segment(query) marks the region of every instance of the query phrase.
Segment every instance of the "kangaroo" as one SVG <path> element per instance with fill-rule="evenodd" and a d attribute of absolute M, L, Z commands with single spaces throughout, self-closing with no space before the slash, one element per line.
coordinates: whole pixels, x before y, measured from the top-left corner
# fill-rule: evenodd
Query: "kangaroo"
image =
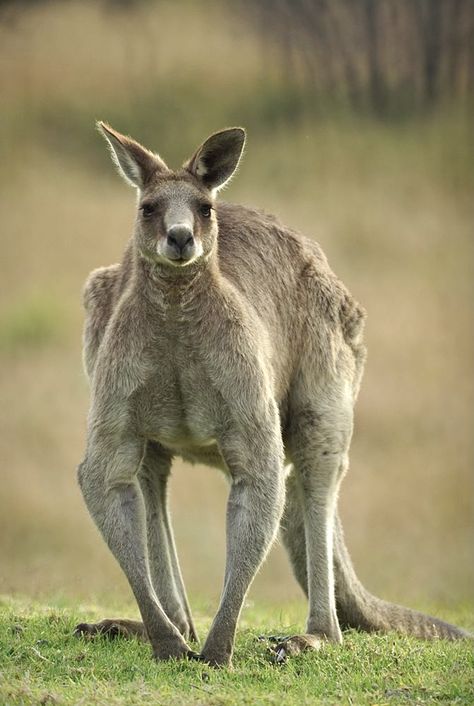
<path fill-rule="evenodd" d="M 341 628 L 381 631 L 395 630 L 425 638 L 461 639 L 469 634 L 435 618 L 378 599 L 365 590 L 355 575 L 337 512 L 338 491 L 347 468 L 355 405 L 366 355 L 363 339 L 365 313 L 331 270 L 319 244 L 280 224 L 275 217 L 242 206 L 216 202 L 217 192 L 229 181 L 239 164 L 246 138 L 243 128 L 226 129 L 210 136 L 180 170 L 172 171 L 159 156 L 102 122 L 98 124 L 121 176 L 138 191 L 138 207 L 134 233 L 119 264 L 93 270 L 85 286 L 84 366 L 92 387 L 85 456 L 78 469 L 78 479 L 88 510 L 129 581 L 144 622 L 113 620 L 77 625 L 76 634 L 136 635 L 150 641 L 155 659 L 198 658 L 212 665 L 230 665 L 237 624 L 245 596 L 279 529 L 296 577 L 309 602 L 306 633 L 279 640 L 275 646 L 277 662 L 301 651 L 343 641 Z M 230 491 L 227 508 L 227 549 L 224 584 L 220 604 L 200 654 L 190 649 L 187 641 L 198 641 L 180 569 L 167 507 L 167 485 L 174 456 L 220 468 L 229 478 Z"/>

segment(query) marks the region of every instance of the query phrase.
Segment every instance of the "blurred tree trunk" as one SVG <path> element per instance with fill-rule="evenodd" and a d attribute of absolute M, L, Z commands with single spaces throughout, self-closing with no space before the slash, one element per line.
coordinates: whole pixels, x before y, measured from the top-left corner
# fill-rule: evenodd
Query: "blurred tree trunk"
<path fill-rule="evenodd" d="M 474 94 L 474 0 L 467 0 L 468 5 L 466 15 L 466 28 L 465 28 L 467 48 L 466 69 L 467 78 L 466 83 L 466 91 L 472 95 Z"/>
<path fill-rule="evenodd" d="M 261 34 L 273 40 L 283 59 L 282 73 L 295 70 L 294 82 L 303 87 L 303 104 L 314 106 L 313 96 L 341 99 L 357 111 L 369 106 L 375 115 L 385 116 L 392 107 L 432 107 L 444 97 L 465 97 L 474 90 L 474 0 L 240 0 L 250 13 L 264 18 L 259 27 Z"/>
<path fill-rule="evenodd" d="M 448 94 L 452 96 L 458 92 L 460 62 L 462 49 L 461 30 L 463 0 L 452 0 L 447 6 L 447 37 L 445 50 L 446 54 L 446 90 Z"/>
<path fill-rule="evenodd" d="M 439 95 L 439 89 L 441 54 L 442 4 L 444 0 L 416 0 L 414 7 L 416 13 L 418 34 L 422 51 L 421 62 L 423 101 L 427 106 L 432 106 L 436 101 Z"/>
<path fill-rule="evenodd" d="M 379 5 L 379 0 L 364 0 L 365 23 L 367 46 L 368 80 L 368 89 L 370 105 L 376 114 L 381 115 L 385 112 L 386 106 L 386 89 L 382 74 L 380 62 L 380 50 L 379 46 L 380 36 L 377 10 Z"/>
<path fill-rule="evenodd" d="M 354 55 L 353 48 L 349 39 L 349 35 L 351 27 L 357 24 L 357 10 L 359 6 L 359 2 L 349 3 L 344 0 L 337 1 L 333 0 L 324 0 L 328 10 L 328 26 L 333 38 L 333 44 L 332 49 L 336 56 L 339 55 L 342 67 L 342 80 L 345 85 L 346 92 L 351 105 L 356 109 L 360 108 L 362 103 L 363 91 L 362 85 Z"/>

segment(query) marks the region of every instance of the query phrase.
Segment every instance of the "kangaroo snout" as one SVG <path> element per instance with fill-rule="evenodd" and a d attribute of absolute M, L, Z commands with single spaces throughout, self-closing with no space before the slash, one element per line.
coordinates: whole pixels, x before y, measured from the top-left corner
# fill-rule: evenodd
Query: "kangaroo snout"
<path fill-rule="evenodd" d="M 169 228 L 167 232 L 167 238 L 166 242 L 169 259 L 176 259 L 187 260 L 194 256 L 195 242 L 193 232 L 189 226 L 184 224 L 182 225 L 175 225 Z"/>

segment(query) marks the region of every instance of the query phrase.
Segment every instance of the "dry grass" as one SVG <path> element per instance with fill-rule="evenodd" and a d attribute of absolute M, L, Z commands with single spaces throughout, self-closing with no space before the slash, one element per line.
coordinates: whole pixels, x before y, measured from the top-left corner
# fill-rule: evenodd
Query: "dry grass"
<path fill-rule="evenodd" d="M 81 456 L 88 396 L 80 360 L 80 287 L 90 268 L 118 260 L 133 222 L 134 196 L 111 172 L 104 173 L 105 149 L 93 133 L 92 117 L 123 117 L 122 129 L 135 120 L 138 138 L 146 139 L 157 120 L 160 127 L 151 144 L 167 156 L 183 158 L 220 118 L 227 121 L 226 99 L 234 105 L 233 122 L 241 122 L 235 94 L 247 97 L 252 88 L 258 104 L 262 68 L 255 43 L 217 2 L 213 6 L 213 32 L 207 52 L 199 52 L 208 21 L 187 3 L 186 50 L 175 45 L 182 19 L 172 3 L 160 5 L 151 18 L 105 16 L 91 4 L 70 3 L 36 11 L 24 20 L 0 31 L 0 73 L 6 96 L 4 154 L 0 169 L 2 207 L 1 272 L 3 294 L 0 307 L 2 493 L 0 499 L 0 592 L 128 595 L 124 581 L 87 516 L 76 486 L 74 469 Z M 334 268 L 368 310 L 369 361 L 358 408 L 351 469 L 342 497 L 348 539 L 360 572 L 372 588 L 399 600 L 453 602 L 469 598 L 472 590 L 472 432 L 474 392 L 472 380 L 472 172 L 468 121 L 461 115 L 449 114 L 401 125 L 375 125 L 358 120 L 306 121 L 270 129 L 263 123 L 250 132 L 248 152 L 240 174 L 225 197 L 268 208 L 322 242 Z M 179 465 L 173 483 L 173 506 L 178 542 L 191 592 L 217 600 L 223 568 L 225 483 L 214 471 Z M 281 550 L 277 547 L 256 582 L 252 595 L 272 601 L 298 596 Z M 169 85 L 170 72 L 199 88 L 192 101 L 177 89 L 173 104 L 180 107 L 174 123 L 165 106 L 166 121 L 147 108 L 145 66 L 151 66 L 155 90 Z M 189 124 L 180 140 L 178 127 Z M 146 46 L 140 44 L 145 26 Z"/>

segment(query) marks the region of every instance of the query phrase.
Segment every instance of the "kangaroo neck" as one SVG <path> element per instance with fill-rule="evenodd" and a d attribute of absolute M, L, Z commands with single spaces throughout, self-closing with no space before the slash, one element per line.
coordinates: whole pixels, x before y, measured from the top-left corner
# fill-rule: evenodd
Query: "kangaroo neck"
<path fill-rule="evenodd" d="M 175 267 L 143 258 L 139 253 L 135 253 L 135 285 L 139 292 L 143 296 L 154 306 L 169 308 L 186 308 L 190 305 L 196 305 L 200 300 L 204 301 L 208 295 L 215 287 L 221 277 L 218 263 L 217 254 L 214 250 L 208 258 L 199 260 L 184 267 Z"/>

